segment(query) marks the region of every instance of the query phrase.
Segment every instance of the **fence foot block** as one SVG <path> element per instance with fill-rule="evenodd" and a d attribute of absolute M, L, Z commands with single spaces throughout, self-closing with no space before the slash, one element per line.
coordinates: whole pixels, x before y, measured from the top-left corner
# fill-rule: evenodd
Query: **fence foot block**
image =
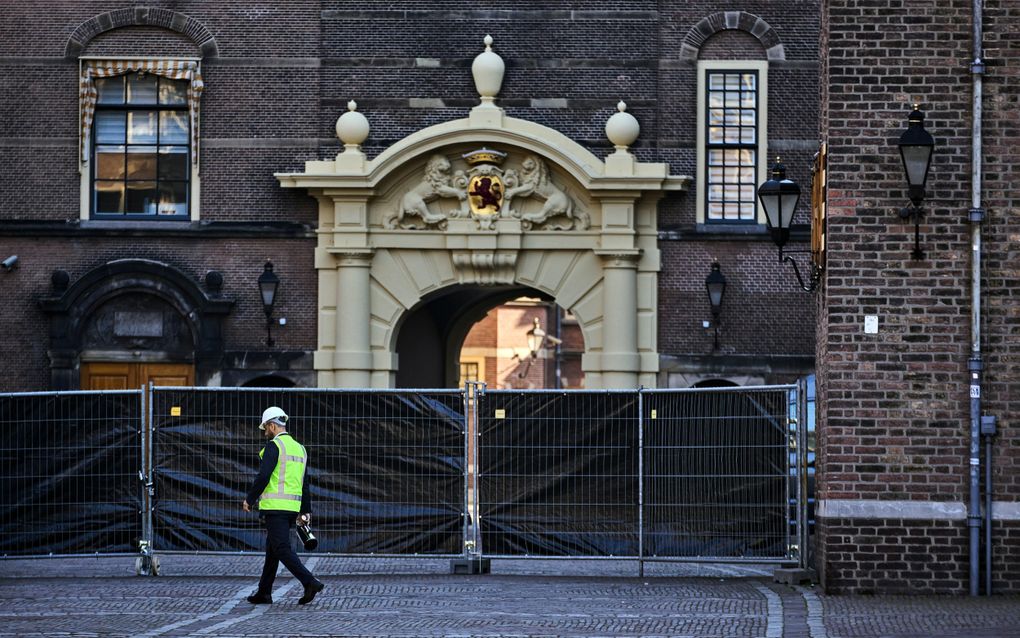
<path fill-rule="evenodd" d="M 477 574 L 486 574 L 491 572 L 490 559 L 486 558 L 462 558 L 451 560 L 451 574 L 466 574 L 470 575 Z"/>
<path fill-rule="evenodd" d="M 818 582 L 817 572 L 812 568 L 776 568 L 773 573 L 774 582 L 780 583 L 788 585 L 813 584 Z"/>

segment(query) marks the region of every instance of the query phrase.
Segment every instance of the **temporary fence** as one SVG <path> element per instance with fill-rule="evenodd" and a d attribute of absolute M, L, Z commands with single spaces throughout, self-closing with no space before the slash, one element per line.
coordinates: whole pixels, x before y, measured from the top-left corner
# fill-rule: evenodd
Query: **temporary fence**
<path fill-rule="evenodd" d="M 157 387 L 128 391 L 0 394 L 0 422 L 14 438 L 2 453 L 6 488 L 0 497 L 0 554 L 4 557 L 54 555 L 140 553 L 139 573 L 147 573 L 154 554 L 179 552 L 260 553 L 264 539 L 256 514 L 242 512 L 240 505 L 257 467 L 262 440 L 257 427 L 263 408 L 279 404 L 291 417 L 288 430 L 309 450 L 308 478 L 319 553 L 348 556 L 635 558 L 641 560 L 805 561 L 807 492 L 803 389 L 796 386 L 683 390 L 553 391 L 488 390 L 483 384 L 470 384 L 461 390 L 371 390 Z"/>
<path fill-rule="evenodd" d="M 6 439 L 0 450 L 0 466 L 3 478 L 0 494 L 0 556 L 137 553 L 142 533 L 142 489 L 138 472 L 143 466 L 141 440 L 144 395 L 140 390 L 111 392 L 28 393 L 0 395 L 0 419 Z"/>

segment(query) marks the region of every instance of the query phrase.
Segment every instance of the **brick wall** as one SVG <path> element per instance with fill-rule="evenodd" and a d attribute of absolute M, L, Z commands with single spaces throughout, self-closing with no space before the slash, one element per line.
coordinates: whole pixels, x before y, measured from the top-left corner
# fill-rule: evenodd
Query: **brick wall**
<path fill-rule="evenodd" d="M 828 43 L 822 112 L 829 148 L 828 271 L 824 310 L 818 332 L 819 386 L 819 500 L 868 502 L 901 501 L 960 508 L 968 503 L 970 407 L 967 368 L 970 351 L 970 246 L 971 88 L 971 2 L 828 0 L 822 41 Z M 1016 133 L 1018 45 L 1009 34 L 1020 18 L 1020 10 L 1014 4 L 990 2 L 985 13 L 988 70 L 985 81 L 984 234 L 982 345 L 985 361 L 984 411 L 1001 419 L 994 457 L 994 498 L 1006 512 L 1020 495 L 1017 467 L 1020 450 L 1016 429 L 1016 398 L 1020 393 L 1020 367 L 1016 362 L 1016 252 L 1017 202 L 1012 185 L 1020 152 L 1005 140 Z M 960 513 L 948 522 L 919 514 L 907 520 L 887 520 L 862 514 L 854 518 L 819 518 L 819 567 L 827 590 L 846 592 L 966 592 L 968 587 L 968 531 Z M 912 260 L 913 226 L 896 215 L 906 202 L 905 183 L 896 145 L 912 102 L 920 101 L 937 144 L 929 180 L 926 214 L 921 227 L 925 260 Z M 996 523 L 996 587 L 999 592 L 1019 590 L 1015 520 Z M 879 316 L 879 334 L 864 334 L 862 327 L 865 315 Z"/>

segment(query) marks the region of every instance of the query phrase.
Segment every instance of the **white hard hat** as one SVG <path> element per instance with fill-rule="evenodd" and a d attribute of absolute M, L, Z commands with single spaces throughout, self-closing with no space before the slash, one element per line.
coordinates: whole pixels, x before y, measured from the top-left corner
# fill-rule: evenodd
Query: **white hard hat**
<path fill-rule="evenodd" d="M 263 412 L 261 422 L 259 426 L 259 430 L 265 430 L 265 424 L 271 421 L 275 421 L 285 426 L 289 418 L 287 414 L 279 407 L 274 406 L 268 408 Z"/>

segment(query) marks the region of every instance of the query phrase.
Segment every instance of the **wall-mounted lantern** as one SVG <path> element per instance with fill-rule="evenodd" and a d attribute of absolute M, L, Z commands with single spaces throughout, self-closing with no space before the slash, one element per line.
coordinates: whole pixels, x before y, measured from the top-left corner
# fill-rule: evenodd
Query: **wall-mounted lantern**
<path fill-rule="evenodd" d="M 919 109 L 919 104 L 914 104 L 913 109 L 908 118 L 908 127 L 900 137 L 898 145 L 908 185 L 908 196 L 912 204 L 900 210 L 899 214 L 902 219 L 913 218 L 915 226 L 915 246 L 912 253 L 912 258 L 920 260 L 925 256 L 920 247 L 919 225 L 924 212 L 922 205 L 926 195 L 925 188 L 934 148 L 934 137 L 924 129 L 924 115 Z"/>
<path fill-rule="evenodd" d="M 767 223 L 773 240 L 779 250 L 779 261 L 792 263 L 798 281 L 802 289 L 810 292 L 816 290 L 819 284 L 823 270 L 812 260 L 809 282 L 805 284 L 796 261 L 789 254 L 808 253 L 812 251 L 784 251 L 784 247 L 790 236 L 790 226 L 800 198 L 800 187 L 792 180 L 787 178 L 785 167 L 777 158 L 771 173 L 771 178 L 759 186 L 757 193 L 766 215 Z"/>
<path fill-rule="evenodd" d="M 273 271 L 273 266 L 272 262 L 267 260 L 263 272 L 258 279 L 258 285 L 266 317 L 267 337 L 267 346 L 272 347 L 274 342 L 271 336 L 272 314 L 278 287 L 280 282 L 279 278 Z"/>
<path fill-rule="evenodd" d="M 711 267 L 711 270 L 705 281 L 705 284 L 713 317 L 714 336 L 713 349 L 716 350 L 719 348 L 719 333 L 718 329 L 720 321 L 720 315 L 722 302 L 726 286 L 726 278 L 721 272 L 719 262 L 714 262 Z"/>

